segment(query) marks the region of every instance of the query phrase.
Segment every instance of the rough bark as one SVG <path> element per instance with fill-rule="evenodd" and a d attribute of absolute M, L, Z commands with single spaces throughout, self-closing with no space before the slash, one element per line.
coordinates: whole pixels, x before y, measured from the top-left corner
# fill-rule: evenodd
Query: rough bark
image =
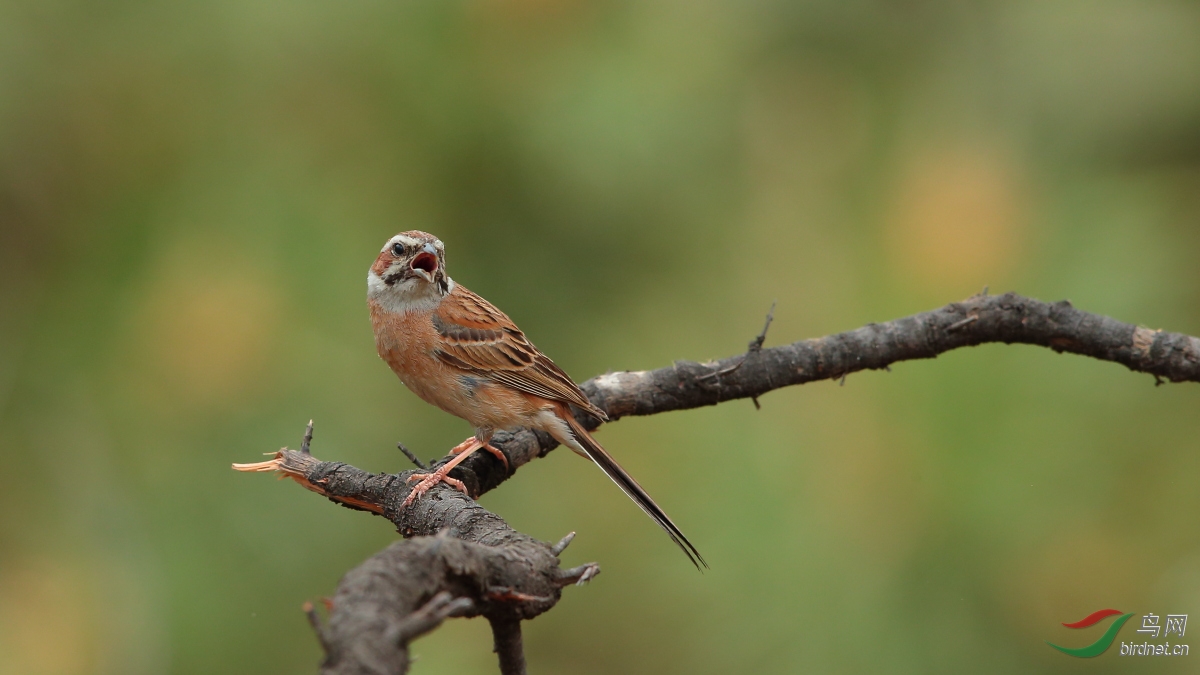
<path fill-rule="evenodd" d="M 407 508 L 401 506 L 409 491 L 409 471 L 398 474 L 370 474 L 340 462 L 321 462 L 308 454 L 311 426 L 300 451 L 281 450 L 271 461 L 239 467 L 244 470 L 279 471 L 337 503 L 385 516 L 406 537 L 348 573 L 339 586 L 326 627 L 313 620 L 327 655 L 321 672 L 337 675 L 403 673 L 408 669 L 407 642 L 450 616 L 486 616 L 492 623 L 502 673 L 524 673 L 519 623 L 553 607 L 564 585 L 585 582 L 600 571 L 594 562 L 564 571 L 557 558 L 571 536 L 552 546 L 512 530 L 500 517 L 481 508 L 473 499 L 498 486 L 524 464 L 551 451 L 557 444 L 547 435 L 526 430 L 497 433 L 492 442 L 509 458 L 509 469 L 489 453 L 477 452 L 451 474 L 465 483 L 471 497 L 442 484 Z M 939 309 L 838 334 L 762 349 L 766 327 L 743 354 L 705 363 L 682 361 L 658 370 L 608 373 L 581 384 L 590 399 L 614 420 L 627 415 L 648 415 L 759 396 L 782 387 L 825 379 L 838 379 L 856 371 L 885 368 L 898 361 L 929 358 L 957 348 L 992 342 L 1032 344 L 1109 361 L 1174 382 L 1200 382 L 1200 338 L 1135 326 L 1074 308 L 1069 302 L 1046 303 L 1010 293 L 1002 296 L 979 295 Z M 579 412 L 579 420 L 591 430 L 600 422 Z"/>
<path fill-rule="evenodd" d="M 283 449 L 270 461 L 252 465 L 236 465 L 245 470 L 281 472 L 305 487 L 347 507 L 379 514 L 394 522 L 406 539 L 395 543 L 346 574 L 329 606 L 329 619 L 323 626 L 315 614 L 309 614 L 326 654 L 320 671 L 327 675 L 390 675 L 408 671 L 408 641 L 436 627 L 448 616 L 486 616 L 494 628 L 502 673 L 524 673 L 519 622 L 544 612 L 558 601 L 563 586 L 584 583 L 600 572 L 594 563 L 563 570 L 557 558 L 572 536 L 553 546 L 513 530 L 500 518 L 458 491 L 437 488 L 407 508 L 401 505 L 409 490 L 403 474 L 371 474 L 342 463 L 319 461 L 306 452 Z"/>

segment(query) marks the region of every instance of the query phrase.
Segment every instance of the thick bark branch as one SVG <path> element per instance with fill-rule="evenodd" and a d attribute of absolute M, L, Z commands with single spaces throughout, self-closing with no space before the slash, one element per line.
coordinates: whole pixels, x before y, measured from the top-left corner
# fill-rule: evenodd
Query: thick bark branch
<path fill-rule="evenodd" d="M 483 509 L 470 497 L 441 484 L 406 509 L 401 506 L 410 489 L 407 479 L 413 472 L 374 475 L 338 462 L 320 462 L 307 453 L 283 449 L 272 460 L 252 465 L 234 465 L 242 470 L 281 471 L 305 487 L 347 506 L 387 517 L 408 540 L 398 542 L 346 575 L 339 586 L 328 625 L 318 631 L 327 655 L 323 673 L 403 673 L 407 668 L 407 642 L 454 612 L 464 616 L 487 615 L 493 626 L 502 672 L 523 672 L 519 621 L 542 613 L 557 603 L 562 585 L 585 582 L 600 571 L 594 563 L 562 571 L 556 558 L 570 538 L 553 547 L 514 531 L 499 517 Z M 928 312 L 843 333 L 762 349 L 764 334 L 752 341 L 747 353 L 708 363 L 681 361 L 659 370 L 611 373 L 587 381 L 581 388 L 612 419 L 706 406 L 741 398 L 755 398 L 778 388 L 824 379 L 836 379 L 861 370 L 882 369 L 898 361 L 929 358 L 953 349 L 992 342 L 1033 344 L 1110 361 L 1175 382 L 1200 382 L 1200 338 L 1147 329 L 1076 309 L 1068 302 L 1046 303 L 1009 293 L 1002 296 L 981 295 Z M 475 498 L 499 485 L 518 468 L 558 445 L 546 434 L 520 430 L 497 433 L 491 442 L 508 456 L 510 468 L 488 453 L 475 453 L 453 472 Z M 581 414 L 580 419 L 590 430 L 600 423 Z M 309 426 L 302 449 L 306 451 L 312 434 Z M 463 599 L 451 612 L 445 610 L 454 599 Z"/>
<path fill-rule="evenodd" d="M 600 572 L 595 562 L 563 571 L 557 558 L 566 544 L 551 545 L 521 534 L 461 492 L 439 486 L 407 508 L 401 506 L 410 488 L 405 479 L 410 474 L 371 474 L 339 462 L 323 462 L 304 452 L 282 449 L 270 461 L 234 467 L 240 470 L 280 472 L 305 487 L 347 507 L 387 516 L 405 537 L 346 574 L 333 598 L 327 624 L 323 626 L 310 614 L 326 656 L 320 671 L 326 675 L 392 675 L 407 672 L 409 661 L 407 643 L 435 627 L 448 616 L 486 616 L 496 632 L 496 646 L 503 673 L 524 673 L 519 621 L 535 617 L 558 602 L 563 586 L 585 583 Z"/>

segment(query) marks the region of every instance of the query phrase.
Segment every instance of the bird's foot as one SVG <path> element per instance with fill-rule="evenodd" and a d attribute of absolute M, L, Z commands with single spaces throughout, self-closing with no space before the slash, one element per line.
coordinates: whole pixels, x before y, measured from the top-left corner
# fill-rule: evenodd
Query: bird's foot
<path fill-rule="evenodd" d="M 466 495 L 470 495 L 464 483 L 449 476 L 450 471 L 465 460 L 474 451 L 482 448 L 501 459 L 507 471 L 509 465 L 507 459 L 500 450 L 488 444 L 480 442 L 476 437 L 471 437 L 451 450 L 449 454 L 456 455 L 453 459 L 430 473 L 415 473 L 409 476 L 407 481 L 420 480 L 402 504 L 402 508 L 406 507 L 434 486 L 441 482 L 445 482 Z"/>
<path fill-rule="evenodd" d="M 471 436 L 450 450 L 450 454 L 454 455 L 458 455 L 465 452 L 472 452 L 477 449 L 483 449 L 497 458 L 504 464 L 506 476 L 509 471 L 509 462 L 505 454 L 497 448 L 489 444 L 484 443 L 480 443 L 476 437 Z"/>
<path fill-rule="evenodd" d="M 444 482 L 465 494 L 469 494 L 465 485 L 462 481 L 449 477 L 448 473 L 454 468 L 453 464 L 447 464 L 430 473 L 414 473 L 407 478 L 408 481 L 421 480 L 415 486 L 402 504 L 403 509 L 426 493 L 430 489 L 439 483 Z"/>

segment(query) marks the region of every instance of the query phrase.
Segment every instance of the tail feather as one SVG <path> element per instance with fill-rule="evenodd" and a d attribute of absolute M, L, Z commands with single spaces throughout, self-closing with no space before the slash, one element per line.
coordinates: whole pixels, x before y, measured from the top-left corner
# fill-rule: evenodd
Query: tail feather
<path fill-rule="evenodd" d="M 565 416 L 573 435 L 591 460 L 597 464 L 611 480 L 666 532 L 672 540 L 698 569 L 709 567 L 698 551 L 681 531 L 647 493 L 586 430 L 569 415 Z"/>

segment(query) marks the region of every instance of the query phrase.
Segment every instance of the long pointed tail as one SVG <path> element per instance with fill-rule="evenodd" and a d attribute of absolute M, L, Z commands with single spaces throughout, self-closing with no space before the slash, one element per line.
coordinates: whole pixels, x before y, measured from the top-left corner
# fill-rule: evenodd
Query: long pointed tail
<path fill-rule="evenodd" d="M 697 568 L 708 566 L 698 551 L 681 531 L 647 493 L 585 429 L 568 413 L 565 417 L 575 438 L 591 460 L 595 462 L 613 482 L 664 530 Z"/>

